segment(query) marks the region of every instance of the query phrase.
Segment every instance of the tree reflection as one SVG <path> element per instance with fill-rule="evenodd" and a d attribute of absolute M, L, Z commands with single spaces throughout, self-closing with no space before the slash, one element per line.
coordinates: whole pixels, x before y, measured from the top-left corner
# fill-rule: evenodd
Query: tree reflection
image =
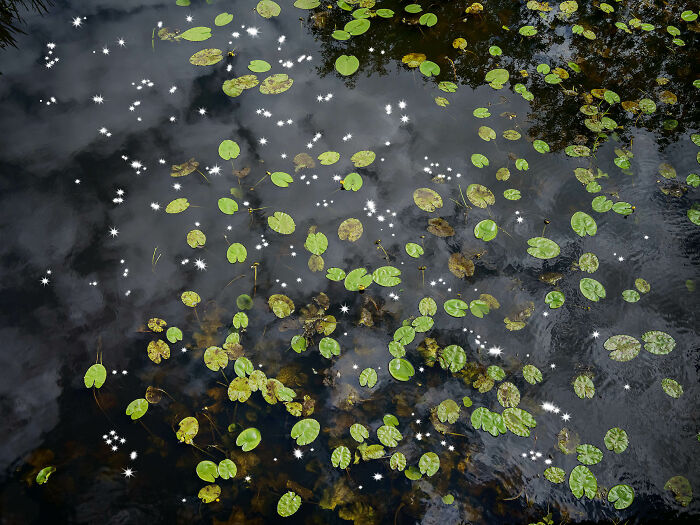
<path fill-rule="evenodd" d="M 616 11 L 608 14 L 597 7 L 597 3 L 579 2 L 577 11 L 566 17 L 555 4 L 547 13 L 527 8 L 536 2 L 490 1 L 479 14 L 466 14 L 462 3 L 432 3 L 416 14 L 407 13 L 398 1 L 385 1 L 375 5 L 374 0 L 349 1 L 351 12 L 338 7 L 318 8 L 307 16 L 307 25 L 322 44 L 323 62 L 319 69 L 320 75 L 335 74 L 334 61 L 341 54 L 353 54 L 360 60 L 360 69 L 352 77 L 342 77 L 350 88 L 359 75 L 385 75 L 393 67 L 408 67 L 400 61 L 405 54 L 422 53 L 441 67 L 440 76 L 423 81 L 435 84 L 446 80 L 475 88 L 485 84 L 484 75 L 493 68 L 506 68 L 511 78 L 500 93 L 508 97 L 521 96 L 511 90 L 516 83 L 521 83 L 534 95 L 528 116 L 531 137 L 546 140 L 553 149 L 561 149 L 570 144 L 585 144 L 593 149 L 609 137 L 584 125 L 585 116 L 578 109 L 585 104 L 600 105 L 600 113 L 616 121 L 619 128 L 606 131 L 622 141 L 629 141 L 628 130 L 632 124 L 656 132 L 660 144 L 666 145 L 676 140 L 698 121 L 698 106 L 692 102 L 698 89 L 693 86 L 699 60 L 693 51 L 700 25 L 683 21 L 680 16 L 686 5 L 669 5 L 659 8 L 652 2 L 639 2 L 629 5 L 613 2 Z M 653 114 L 624 110 L 620 104 L 610 105 L 590 95 L 592 89 L 614 90 L 623 101 L 653 100 L 658 107 Z M 369 8 L 371 27 L 366 33 L 342 42 L 330 36 L 353 19 L 353 11 L 362 7 Z M 536 70 L 538 63 L 561 68 L 570 76 L 559 84 L 548 84 Z M 429 28 L 419 24 L 420 16 L 427 12 L 437 14 L 438 24 Z M 684 46 L 677 45 L 667 29 L 669 25 L 678 27 Z M 538 30 L 535 36 L 522 36 L 517 29 L 530 24 Z M 670 90 L 678 99 L 672 104 L 661 102 L 660 93 Z M 593 32 L 595 40 L 572 32 L 574 24 Z M 386 20 L 374 14 L 378 8 L 394 10 L 394 15 Z M 631 27 L 634 19 L 655 26 L 652 31 Z M 464 38 L 468 45 L 462 50 L 452 45 L 455 38 Z M 490 46 L 500 46 L 503 55 L 491 57 Z M 630 33 L 614 25 L 618 21 L 626 23 Z"/>
<path fill-rule="evenodd" d="M 4 48 L 8 46 L 16 47 L 16 36 L 25 32 L 19 27 L 22 22 L 22 10 L 26 11 L 33 10 L 39 13 L 45 13 L 49 4 L 43 0 L 0 0 L 0 48 Z"/>

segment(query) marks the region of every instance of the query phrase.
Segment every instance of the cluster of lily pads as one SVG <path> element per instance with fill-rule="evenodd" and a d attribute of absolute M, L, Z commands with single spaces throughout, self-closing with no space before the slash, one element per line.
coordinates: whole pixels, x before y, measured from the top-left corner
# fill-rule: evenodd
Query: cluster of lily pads
<path fill-rule="evenodd" d="M 528 439 L 537 425 L 535 416 L 520 406 L 521 390 L 544 380 L 541 370 L 527 363 L 515 375 L 496 365 L 484 366 L 458 343 L 440 345 L 432 332 L 439 312 L 437 299 L 427 296 L 419 301 L 418 314 L 402 320 L 388 343 L 387 374 L 375 367 L 365 367 L 357 375 L 359 386 L 371 390 L 384 381 L 408 382 L 416 375 L 416 355 L 426 367 L 438 367 L 482 395 L 495 389 L 496 405 L 485 397 L 476 408 L 470 396 L 444 399 L 430 409 L 430 421 L 438 433 L 449 434 L 468 419 L 471 427 L 495 438 L 508 433 Z M 203 350 L 203 366 L 224 378 L 227 400 L 237 405 L 247 403 L 257 391 L 269 406 L 277 405 L 297 420 L 288 435 L 299 446 L 308 446 L 322 435 L 322 424 L 313 417 L 316 400 L 290 387 L 285 377 L 269 377 L 255 366 L 242 348 L 253 300 L 249 294 L 240 294 L 225 338 Z M 582 94 L 583 126 L 593 134 L 593 145 L 567 144 L 562 148 L 566 156 L 590 163 L 573 169 L 574 177 L 593 198 L 589 210 L 575 210 L 570 217 L 571 231 L 582 239 L 599 233 L 598 216 L 612 210 L 621 221 L 637 209 L 614 192 L 603 193 L 602 179 L 609 178 L 594 162 L 598 147 L 621 129 L 614 112 L 620 109 L 639 118 L 657 112 L 657 103 L 649 97 L 625 100 L 611 89 L 595 88 Z M 345 470 L 358 463 L 388 459 L 389 467 L 412 481 L 439 474 L 442 459 L 433 449 L 419 452 L 402 446 L 405 433 L 398 417 L 387 413 L 377 427 L 356 422 L 349 426 L 348 436 L 337 437 L 328 461 L 334 468 Z M 325 272 L 329 288 L 342 286 L 345 291 L 361 294 L 402 284 L 402 272 L 396 264 L 353 268 L 327 267 L 323 257 L 333 242 L 356 243 L 365 232 L 361 220 L 347 216 L 332 236 L 330 228 L 313 225 L 307 229 L 303 246 L 309 252 L 308 267 L 310 272 Z M 435 215 L 449 199 L 462 209 L 489 212 L 470 229 L 475 239 L 485 244 L 495 240 L 500 233 L 511 236 L 490 212 L 500 192 L 508 202 L 524 197 L 517 187 L 495 192 L 484 184 L 470 183 L 465 189 L 416 187 L 412 202 L 428 216 L 426 231 L 438 238 L 451 238 L 457 231 L 446 219 Z M 281 322 L 292 319 L 298 332 L 291 336 L 288 347 L 302 361 L 312 349 L 330 361 L 347 351 L 333 335 L 340 323 L 330 312 L 330 298 L 322 291 L 300 309 L 289 296 L 278 293 L 267 296 L 267 309 Z M 603 493 L 591 466 L 601 463 L 605 453 L 594 444 L 574 444 L 565 428 L 557 440 L 560 452 L 577 455 L 578 464 L 568 474 L 569 489 L 577 499 L 604 496 L 617 510 L 631 506 L 636 492 L 630 484 L 617 484 Z M 339 1 L 335 4 L 349 20 L 330 35 L 343 43 L 367 33 L 371 27 L 407 14 L 426 30 L 440 25 L 441 17 L 418 4 L 401 4 L 401 11 L 375 7 L 375 0 Z M 541 32 L 536 24 L 567 25 L 573 34 L 593 42 L 599 35 L 584 24 L 572 23 L 580 6 L 568 0 L 553 8 L 548 3 L 529 1 L 526 6 L 538 19 L 517 29 L 518 38 L 533 39 Z M 224 81 L 221 89 L 228 97 L 238 97 L 256 86 L 265 95 L 282 94 L 293 87 L 294 81 L 283 73 L 273 73 L 261 81 L 256 74 L 272 70 L 270 62 L 256 57 L 247 63 L 250 73 Z M 198 492 L 204 504 L 220 500 L 222 480 L 236 480 L 240 467 L 229 455 L 218 462 L 202 458 L 193 473 L 208 484 Z M 145 330 L 151 337 L 144 355 L 157 366 L 171 358 L 171 346 L 183 340 L 187 332 L 155 316 L 146 321 Z M 490 293 L 456 294 L 442 301 L 441 310 L 452 318 L 482 318 L 501 308 L 500 301 Z M 633 336 L 622 334 L 609 337 L 602 345 L 613 361 L 626 362 L 635 359 L 643 344 Z M 546 224 L 541 234 L 521 241 L 521 251 L 538 260 L 556 259 L 563 252 L 559 242 L 545 236 Z M 346 173 L 340 183 L 344 191 L 360 192 L 365 184 L 361 171 L 374 163 L 377 154 L 368 149 L 355 152 L 348 159 L 359 172 Z M 534 68 L 544 83 L 566 91 L 562 84 L 583 69 L 573 60 L 562 67 L 541 63 Z M 676 345 L 674 337 L 662 331 L 650 330 L 641 335 L 645 350 L 654 355 L 668 355 Z M 445 266 L 458 280 L 474 277 L 478 257 L 457 252 L 450 254 Z M 293 157 L 294 171 L 337 164 L 343 156 L 337 151 L 325 151 L 315 157 L 303 152 Z M 210 205 L 226 216 L 241 214 L 243 191 L 239 185 L 226 196 L 212 195 Z M 212 28 L 201 26 L 181 32 L 162 27 L 157 34 L 161 40 L 199 42 L 211 38 Z M 414 51 L 399 58 L 407 68 L 416 68 L 428 79 L 445 73 L 438 63 Z M 268 228 L 283 237 L 296 233 L 297 224 L 292 214 L 277 209 L 265 214 Z M 244 453 L 253 452 L 264 440 L 259 428 L 230 426 L 236 433 L 235 445 Z M 150 386 L 145 395 L 128 403 L 124 413 L 133 420 L 142 419 L 161 394 Z M 180 419 L 175 435 L 177 441 L 195 447 L 200 423 L 195 414 Z M 581 277 L 578 288 L 583 298 L 593 303 L 608 299 L 605 285 L 593 277 Z M 603 446 L 613 454 L 625 453 L 630 441 L 624 429 L 613 427 L 603 437 Z M 507 331 L 523 330 L 536 307 L 533 301 L 502 319 Z M 279 496 L 276 510 L 281 517 L 293 516 L 302 505 L 302 496 L 292 489 Z M 495 90 L 504 89 L 516 75 L 504 67 L 490 67 L 482 80 Z M 189 61 L 193 66 L 213 66 L 224 60 L 225 52 L 213 47 L 194 52 Z M 692 490 L 686 477 L 674 475 L 665 485 L 684 506 L 692 500 Z M 221 140 L 217 152 L 221 159 L 231 162 L 233 174 L 242 180 L 246 175 L 232 166 L 242 149 L 234 139 Z M 497 167 L 496 183 L 509 181 L 512 171 L 528 172 L 529 160 L 512 155 L 507 165 Z M 295 177 L 286 171 L 266 172 L 257 185 L 268 179 L 280 192 L 293 191 Z M 243 242 L 233 242 L 219 252 L 232 266 L 248 261 L 248 249 Z M 581 400 L 595 397 L 592 374 L 582 373 L 572 380 L 573 391 Z M 617 20 L 612 25 L 622 32 L 654 32 L 657 27 L 636 17 L 625 21 Z M 651 290 L 651 285 L 640 276 L 621 295 L 626 302 L 635 303 Z M 98 361 L 84 373 L 85 388 L 102 388 L 108 375 Z M 351 76 L 361 67 L 357 56 L 341 54 L 334 61 L 335 70 L 342 76 Z M 570 270 L 594 274 L 600 263 L 596 253 L 584 252 Z M 614 164 L 624 173 L 632 173 L 632 147 L 616 147 Z M 170 178 L 185 177 L 199 171 L 199 162 L 193 158 L 171 167 Z M 183 243 L 195 251 L 208 243 L 204 230 L 193 229 L 183 234 Z M 265 19 L 281 15 L 282 7 L 272 0 L 260 0 L 255 11 Z M 540 299 L 550 309 L 562 308 L 567 297 L 557 288 Z M 186 196 L 172 200 L 164 209 L 167 214 L 186 213 L 192 205 Z M 193 289 L 181 292 L 180 301 L 195 313 L 203 298 Z M 409 241 L 402 246 L 406 256 L 415 260 L 425 256 L 425 243 Z M 567 481 L 566 470 L 552 465 L 544 470 L 544 477 L 556 485 Z M 483 153 L 469 151 L 466 157 L 477 170 L 489 167 L 492 161 Z M 683 395 L 682 384 L 665 377 L 660 386 L 673 399 Z M 531 140 L 536 155 L 556 153 L 544 137 Z M 485 142 L 501 140 L 493 127 L 481 125 L 476 135 Z M 665 28 L 676 48 L 686 46 L 680 29 L 670 24 Z M 470 20 L 481 15 L 486 6 L 475 2 L 461 9 Z M 295 0 L 294 7 L 305 10 L 326 9 L 318 0 Z M 525 139 L 523 130 L 507 129 L 499 134 L 508 143 Z M 531 102 L 535 96 L 523 82 L 511 85 L 514 92 Z M 458 83 L 442 79 L 436 87 L 446 94 L 457 92 Z M 666 89 L 658 95 L 659 103 L 674 106 L 678 97 Z M 676 170 L 664 162 L 658 172 L 666 180 L 676 179 Z M 613 4 L 597 3 L 595 8 L 610 18 L 618 11 Z M 689 221 L 700 226 L 700 203 L 687 210 Z M 492 117 L 489 107 L 476 107 L 471 114 L 478 120 Z M 234 16 L 224 12 L 213 20 L 216 27 L 228 25 Z M 466 38 L 454 38 L 452 47 L 463 52 L 470 47 Z M 698 14 L 687 9 L 679 17 L 688 24 L 695 23 Z M 690 189 L 700 186 L 699 176 L 690 173 L 685 180 Z M 45 467 L 36 479 L 44 484 L 55 467 Z M 496 44 L 487 50 L 495 61 L 504 53 Z M 447 97 L 439 96 L 434 100 L 439 107 L 450 106 Z M 455 497 L 445 493 L 443 501 L 450 505 Z M 519 71 L 522 80 L 532 78 L 526 70 Z M 700 146 L 700 135 L 694 134 L 691 141 Z M 371 326 L 371 315 L 358 324 Z M 226 377 L 232 361 L 234 378 Z M 664 129 L 677 127 L 666 119 Z"/>

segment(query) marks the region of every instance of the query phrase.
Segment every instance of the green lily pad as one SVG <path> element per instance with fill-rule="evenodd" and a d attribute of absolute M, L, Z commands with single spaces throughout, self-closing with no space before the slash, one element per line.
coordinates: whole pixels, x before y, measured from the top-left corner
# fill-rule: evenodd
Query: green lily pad
<path fill-rule="evenodd" d="M 199 51 L 195 53 L 190 57 L 189 62 L 194 65 L 201 66 L 206 66 L 213 65 L 223 60 L 222 50 L 214 48 L 208 48 Z"/>
<path fill-rule="evenodd" d="M 130 416 L 133 421 L 140 418 L 147 412 L 149 404 L 147 400 L 143 398 L 139 398 L 134 400 L 130 402 L 126 409 L 126 415 Z"/>
<path fill-rule="evenodd" d="M 84 376 L 84 383 L 86 388 L 94 387 L 99 389 L 103 385 L 106 380 L 107 373 L 105 367 L 99 363 L 95 363 L 89 367 Z"/>
<path fill-rule="evenodd" d="M 331 462 L 334 467 L 344 469 L 348 467 L 351 461 L 351 454 L 349 449 L 345 446 L 339 446 L 334 449 L 331 455 Z"/>
<path fill-rule="evenodd" d="M 401 358 L 395 358 L 390 361 L 389 365 L 389 369 L 391 376 L 400 381 L 408 381 L 415 373 L 413 366 L 410 362 L 405 359 Z"/>
<path fill-rule="evenodd" d="M 278 4 L 272 0 L 262 0 L 256 5 L 256 10 L 261 17 L 270 19 L 269 18 L 278 16 L 281 12 L 281 8 L 279 4 Z"/>
<path fill-rule="evenodd" d="M 594 279 L 590 278 L 584 278 L 580 280 L 579 287 L 582 294 L 587 298 L 592 301 L 596 302 L 606 297 L 606 291 L 604 287 L 601 283 Z"/>
<path fill-rule="evenodd" d="M 606 340 L 603 347 L 610 352 L 609 356 L 613 361 L 624 362 L 629 361 L 637 357 L 641 348 L 641 345 L 639 341 L 633 337 L 628 335 L 614 335 Z"/>
<path fill-rule="evenodd" d="M 530 246 L 527 250 L 528 253 L 534 257 L 542 259 L 549 259 L 558 256 L 560 253 L 560 248 L 557 243 L 549 239 L 542 237 L 533 237 L 528 240 L 528 245 Z"/>
<path fill-rule="evenodd" d="M 428 476 L 433 476 L 439 470 L 440 466 L 440 460 L 438 456 L 433 452 L 427 452 L 422 455 L 419 460 L 419 469 L 422 474 L 426 474 Z"/>
<path fill-rule="evenodd" d="M 280 497 L 277 504 L 277 513 L 282 517 L 288 517 L 297 512 L 301 505 L 301 497 L 292 491 L 289 491 Z M 298 0 L 294 3 L 296 7 L 300 7 L 298 4 L 310 5 L 315 2 L 317 7 L 319 4 L 318 0 Z"/>
<path fill-rule="evenodd" d="M 281 234 L 287 235 L 293 233 L 295 230 L 295 223 L 292 217 L 286 213 L 282 212 L 276 211 L 272 216 L 268 217 L 268 224 L 270 228 L 277 232 Z"/>
<path fill-rule="evenodd" d="M 293 81 L 287 74 L 280 73 L 269 76 L 260 83 L 259 91 L 263 94 L 279 94 L 284 92 L 291 88 Z"/>
<path fill-rule="evenodd" d="M 335 68 L 337 72 L 344 76 L 349 76 L 356 72 L 359 67 L 359 61 L 357 57 L 353 55 L 340 55 L 335 62 Z"/>
<path fill-rule="evenodd" d="M 247 452 L 257 447 L 261 440 L 261 435 L 260 431 L 256 428 L 251 427 L 246 429 L 239 433 L 236 439 L 236 445 L 242 448 L 243 452 Z"/>
<path fill-rule="evenodd" d="M 597 480 L 591 471 L 586 466 L 578 465 L 572 471 L 569 478 L 569 484 L 571 491 L 575 497 L 580 499 L 585 494 L 586 498 L 593 499 L 598 489 Z"/>
<path fill-rule="evenodd" d="M 634 499 L 634 491 L 631 486 L 624 484 L 619 484 L 612 487 L 608 492 L 608 501 L 614 504 L 614 507 L 618 510 L 624 509 L 630 506 Z"/>
<path fill-rule="evenodd" d="M 179 37 L 185 40 L 197 42 L 209 39 L 211 36 L 211 28 L 199 26 L 191 28 L 179 35 Z"/>
<path fill-rule="evenodd" d="M 296 440 L 298 445 L 307 445 L 313 442 L 317 437 L 320 431 L 320 425 L 317 420 L 310 418 L 299 420 L 292 428 L 291 433 L 291 437 Z"/>

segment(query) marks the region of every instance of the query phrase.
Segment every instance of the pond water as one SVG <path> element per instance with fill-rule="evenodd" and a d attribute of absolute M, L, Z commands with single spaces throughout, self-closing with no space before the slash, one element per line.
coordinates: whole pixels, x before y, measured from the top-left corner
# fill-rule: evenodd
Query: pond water
<path fill-rule="evenodd" d="M 60 1 L 43 16 L 25 12 L 25 35 L 0 53 L 0 87 L 3 340 L 1 393 L 6 432 L 1 450 L 3 523 L 523 523 L 695 522 L 698 518 L 698 392 L 700 220 L 698 12 L 684 2 L 434 2 L 267 2 Z"/>

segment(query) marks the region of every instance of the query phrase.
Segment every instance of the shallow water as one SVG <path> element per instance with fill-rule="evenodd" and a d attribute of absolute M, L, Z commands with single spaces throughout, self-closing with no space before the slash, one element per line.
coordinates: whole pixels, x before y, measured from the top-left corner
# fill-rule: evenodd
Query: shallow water
<path fill-rule="evenodd" d="M 1 451 L 3 523 L 276 522 L 278 497 L 293 489 L 303 500 L 291 523 L 341 523 L 354 516 L 357 523 L 530 523 L 552 511 L 555 522 L 697 520 L 698 503 L 681 506 L 663 485 L 671 476 L 684 475 L 697 492 L 698 293 L 699 231 L 686 214 L 700 191 L 683 181 L 699 168 L 692 134 L 698 132 L 696 33 L 677 20 L 685 6 L 673 2 L 663 11 L 635 4 L 636 16 L 683 27 L 684 48 L 669 50 L 667 32 L 617 34 L 590 5 L 577 14 L 582 25 L 601 24 L 595 45 L 557 24 L 531 38 L 513 37 L 500 27 L 539 23 L 525 7 L 496 1 L 479 16 L 465 17 L 463 5 L 430 6 L 440 19 L 433 28 L 374 18 L 369 32 L 340 43 L 329 36 L 352 17 L 337 7 L 315 18 L 285 2 L 280 16 L 266 21 L 254 11 L 256 2 L 204 5 L 106 0 L 55 5 L 46 17 L 27 15 L 27 35 L 0 55 L 1 192 L 3 337 L 1 396 L 7 431 Z M 441 345 L 460 344 L 476 372 L 498 364 L 520 391 L 520 405 L 538 421 L 529 438 L 508 433 L 495 437 L 472 426 L 469 415 L 478 406 L 501 412 L 496 386 L 484 394 L 454 373 L 424 365 L 417 349 L 422 333 L 406 349 L 417 373 L 406 383 L 389 375 L 387 345 L 403 320 L 418 316 L 418 302 L 428 295 L 438 303 L 434 327 L 426 334 Z M 313 399 L 321 433 L 311 445 L 297 446 L 289 433 L 296 420 L 280 403 L 270 407 L 257 391 L 243 404 L 228 400 L 226 386 L 235 375 L 230 362 L 223 375 L 204 366 L 203 351 L 226 340 L 240 293 L 255 296 L 242 342 L 246 357 L 268 376 Z M 637 118 L 617 107 L 612 115 L 623 126 L 589 158 L 569 158 L 563 147 L 595 136 L 583 124 L 581 100 L 537 79 L 537 63 L 565 66 L 572 59 L 584 70 L 565 89 L 613 88 L 625 101 L 647 95 L 657 100 L 658 112 Z M 413 466 L 426 451 L 439 454 L 441 470 L 416 482 L 390 467 L 388 458 L 357 462 L 344 473 L 330 464 L 331 451 L 340 444 L 357 449 L 348 427 L 357 422 L 370 428 L 370 444 L 386 413 L 396 415 L 403 438 L 397 447 Z M 292 352 L 289 339 L 301 332 L 299 323 L 278 319 L 266 305 L 270 294 L 287 294 L 297 307 L 292 319 L 322 291 L 328 296 L 342 355 L 329 360 L 318 354 L 318 335 L 305 353 Z M 577 499 L 568 488 L 568 474 L 579 462 L 557 448 L 557 435 L 564 427 L 604 452 L 603 462 L 591 466 L 601 489 L 628 483 L 636 494 L 630 507 L 617 511 L 605 496 Z M 401 285 L 389 288 L 374 284 L 360 295 L 308 268 L 304 241 L 311 225 L 328 236 L 325 267 L 374 269 L 389 264 L 401 269 Z M 245 74 L 250 59 L 268 60 L 272 73 L 286 72 L 295 82 L 280 95 L 263 95 L 255 87 L 232 99 L 221 92 L 222 81 Z M 648 330 L 666 331 L 677 343 L 670 355 L 655 355 L 643 350 L 630 362 L 612 362 L 602 344 L 615 333 L 640 338 Z M 196 464 L 227 455 L 239 468 L 234 480 L 216 480 L 223 490 L 219 502 L 200 503 Z M 591 166 L 609 175 L 598 180 L 607 196 L 637 206 L 630 216 L 591 210 L 592 197 L 574 175 L 574 168 Z M 147 359 L 148 321 L 154 316 L 182 329 L 185 338 L 159 366 Z M 484 75 L 499 64 L 512 74 L 527 69 L 535 100 L 527 102 L 508 85 L 497 91 L 484 82 Z M 447 316 L 442 303 L 459 295 L 469 302 L 486 292 L 501 303 L 484 318 Z M 430 421 L 430 410 L 446 398 L 474 402 L 443 437 Z M 419 51 L 441 65 L 440 81 L 455 81 L 460 89 L 447 94 L 400 58 Z M 168 28 L 210 25 L 214 36 L 205 42 L 165 41 L 152 37 L 159 21 Z M 131 421 L 123 410 L 152 384 L 168 393 L 138 421 Z M 496 205 L 464 211 L 460 195 L 472 182 L 485 185 L 495 193 Z M 293 157 L 304 151 L 315 157 L 328 149 L 342 154 L 339 163 L 294 171 Z M 541 235 L 557 241 L 560 256 L 544 261 L 527 254 L 527 239 Z M 82 377 L 99 352 L 109 375 L 103 387 L 90 393 Z M 414 205 L 413 191 L 423 186 L 441 193 L 444 207 L 430 214 Z M 206 46 L 236 53 L 213 66 L 193 67 L 188 57 Z M 178 422 L 188 415 L 199 419 L 198 449 L 176 441 Z M 460 251 L 475 261 L 475 276 L 460 280 L 447 269 L 449 256 Z M 242 147 L 233 169 L 251 168 L 240 181 L 216 150 L 227 137 Z M 569 218 L 580 209 L 597 221 L 597 235 L 580 237 L 572 231 Z M 630 446 L 620 455 L 605 449 L 603 437 L 612 426 L 626 430 Z M 365 231 L 355 244 L 338 239 L 338 225 L 350 216 L 360 219 Z M 279 209 L 293 216 L 296 232 L 283 236 L 268 227 L 267 217 Z M 234 441 L 242 428 L 258 427 L 263 439 L 255 450 L 243 453 Z M 607 297 L 592 303 L 578 291 L 582 276 L 603 282 Z M 359 72 L 341 78 L 332 65 L 341 52 L 359 57 Z M 488 243 L 474 237 L 474 225 L 491 217 L 502 230 Z M 203 173 L 172 179 L 169 167 L 195 157 Z M 577 398 L 571 382 L 588 373 L 596 386 L 593 399 Z M 504 321 L 533 302 L 534 310 L 521 331 L 507 331 Z M 591 275 L 572 267 L 585 251 L 597 254 L 601 267 Z M 443 217 L 456 231 L 443 239 L 425 231 L 432 217 Z M 568 472 L 565 484 L 553 484 L 544 478 L 545 459 Z M 652 289 L 630 304 L 621 296 L 641 276 Z M 353 168 L 349 156 L 360 150 L 374 150 L 378 158 L 367 168 Z M 246 263 L 229 264 L 225 251 L 231 242 L 246 245 Z M 341 190 L 337 179 L 359 171 L 364 183 L 358 192 Z M 295 182 L 283 189 L 263 178 L 266 171 L 290 172 Z M 241 209 L 231 216 L 220 213 L 216 201 L 232 192 Z M 521 370 L 526 363 L 539 367 L 545 379 L 534 386 L 524 381 Z M 184 240 L 195 226 L 207 234 L 206 246 L 194 250 Z M 167 202 L 185 196 L 193 206 L 181 214 L 165 214 Z M 360 370 L 375 368 L 379 380 L 371 390 L 358 384 Z M 677 400 L 665 394 L 661 379 L 674 378 L 685 390 Z M 563 307 L 550 310 L 543 297 L 556 288 L 567 297 Z M 615 166 L 615 147 L 633 152 L 629 171 Z M 183 305 L 179 294 L 194 289 L 203 299 L 194 310 Z M 408 241 L 422 244 L 426 254 L 414 260 L 403 250 Z M 103 441 L 112 429 L 126 440 L 115 452 Z M 35 483 L 38 470 L 52 464 L 57 470 L 44 485 Z M 231 25 L 214 27 L 214 16 L 227 10 L 235 15 Z M 661 178 L 657 167 L 665 161 L 676 169 L 676 179 Z M 489 167 L 478 169 L 469 159 L 474 152 L 488 156 Z M 658 103 L 660 89 L 674 91 L 677 104 Z M 563 274 L 556 287 L 539 279 L 545 271 Z M 487 143 L 476 133 L 486 124 L 499 136 Z M 533 139 L 545 140 L 553 151 L 540 155 L 531 145 Z M 463 34 L 470 52 L 457 52 L 450 43 Z M 373 327 L 358 324 L 364 306 L 371 314 Z M 523 133 L 517 142 L 500 137 L 507 128 Z M 521 191 L 520 201 L 502 198 L 508 187 Z M 508 165 L 510 180 L 496 180 L 496 169 Z M 478 120 L 471 112 L 487 106 L 492 117 Z M 489 45 L 501 45 L 504 57 L 489 57 Z M 528 159 L 528 171 L 515 169 L 515 157 Z M 450 99 L 448 108 L 435 105 L 438 95 Z M 676 129 L 663 130 L 667 118 L 678 120 Z M 655 80 L 662 75 L 672 82 L 662 87 Z"/>

